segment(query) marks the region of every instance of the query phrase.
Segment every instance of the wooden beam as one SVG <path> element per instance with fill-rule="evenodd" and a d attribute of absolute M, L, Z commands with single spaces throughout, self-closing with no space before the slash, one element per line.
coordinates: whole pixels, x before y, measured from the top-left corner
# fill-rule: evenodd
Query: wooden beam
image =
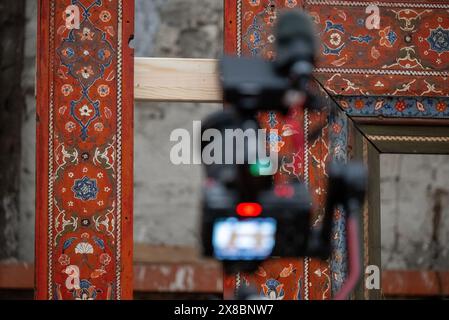
<path fill-rule="evenodd" d="M 189 247 L 159 246 L 135 243 L 134 246 L 134 264 L 133 268 L 134 278 L 133 286 L 134 292 L 151 293 L 171 293 L 175 292 L 184 293 L 206 293 L 221 294 L 223 290 L 223 271 L 220 263 L 211 259 L 204 259 L 196 248 Z M 32 290 L 34 286 L 34 266 L 30 263 L 0 263 L 0 290 Z"/>
<path fill-rule="evenodd" d="M 134 50 L 127 45 L 134 34 L 134 0 L 91 1 L 89 7 L 75 7 L 82 2 L 67 0 L 39 0 L 37 48 L 36 163 L 36 229 L 35 237 L 36 299 L 77 299 L 83 293 L 70 284 L 67 279 L 83 279 L 90 299 L 132 299 L 133 262 L 132 258 L 133 230 L 133 88 Z M 67 29 L 66 10 L 69 5 L 83 13 L 80 29 L 89 31 L 87 37 L 73 26 Z M 97 16 L 108 14 L 108 28 Z M 80 259 L 81 247 L 89 256 L 89 261 Z"/>
<path fill-rule="evenodd" d="M 390 270 L 384 270 L 382 273 L 382 292 L 385 297 L 402 297 L 413 296 L 417 297 L 432 296 L 449 296 L 449 272 L 425 271 Z"/>
<path fill-rule="evenodd" d="M 148 292 L 171 293 L 175 292 L 184 293 L 216 293 L 221 294 L 223 290 L 222 268 L 216 263 L 205 262 L 201 263 L 180 263 L 158 264 L 134 264 L 134 292 Z"/>
<path fill-rule="evenodd" d="M 217 60 L 211 59 L 191 59 L 169 58 L 135 58 L 135 63 L 134 94 L 136 100 L 147 101 L 178 102 L 222 102 L 222 91 L 218 79 L 217 64 Z"/>
<path fill-rule="evenodd" d="M 0 263 L 0 289 L 28 290 L 32 290 L 34 287 L 34 265 L 27 263 Z"/>
<path fill-rule="evenodd" d="M 208 261 L 193 263 L 149 263 L 151 264 L 137 263 L 134 264 L 134 292 L 157 293 L 212 293 L 221 294 L 223 290 L 222 270 L 220 264 Z M 0 290 L 33 290 L 34 286 L 34 265 L 27 263 L 20 263 L 8 264 L 4 263 L 0 265 Z"/>

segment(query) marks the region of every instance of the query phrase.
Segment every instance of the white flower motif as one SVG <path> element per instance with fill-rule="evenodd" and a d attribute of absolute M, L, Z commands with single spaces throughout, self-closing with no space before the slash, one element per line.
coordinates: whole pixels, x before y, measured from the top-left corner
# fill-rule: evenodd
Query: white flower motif
<path fill-rule="evenodd" d="M 88 172 L 88 168 L 86 167 L 84 167 L 82 171 L 84 172 L 82 173 L 87 173 Z"/>
<path fill-rule="evenodd" d="M 97 176 L 99 178 L 103 178 L 103 174 L 102 173 L 98 173 Z"/>
<path fill-rule="evenodd" d="M 90 244 L 86 242 L 80 242 L 75 248 L 75 253 L 80 254 L 93 254 L 93 246 Z"/>
<path fill-rule="evenodd" d="M 109 192 L 111 189 L 109 187 L 105 187 L 104 190 L 105 192 Z"/>
<path fill-rule="evenodd" d="M 68 132 L 72 132 L 74 131 L 76 127 L 75 123 L 74 123 L 71 121 L 70 121 L 66 123 L 65 128 Z"/>
<path fill-rule="evenodd" d="M 69 207 L 73 207 L 74 203 L 71 201 L 69 201 L 68 204 Z"/>
<path fill-rule="evenodd" d="M 90 114 L 93 110 L 90 109 L 87 105 L 83 105 L 79 110 L 80 111 L 80 115 L 83 116 L 90 116 Z"/>
<path fill-rule="evenodd" d="M 341 40 L 341 35 L 337 33 L 333 33 L 332 35 L 331 33 L 330 39 L 330 43 L 335 46 L 338 46 L 341 42 L 342 38 Z"/>

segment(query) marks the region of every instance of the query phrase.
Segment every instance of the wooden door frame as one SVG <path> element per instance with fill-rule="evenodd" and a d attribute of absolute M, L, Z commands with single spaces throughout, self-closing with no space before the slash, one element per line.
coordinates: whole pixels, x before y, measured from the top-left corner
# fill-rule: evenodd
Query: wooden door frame
<path fill-rule="evenodd" d="M 381 259 L 381 222 L 380 183 L 380 155 L 391 153 L 416 154 L 449 154 L 449 128 L 446 120 L 415 121 L 416 119 L 387 119 L 380 120 L 352 117 L 353 122 L 357 129 L 354 133 L 355 137 L 355 158 L 364 162 L 368 169 L 368 192 L 364 207 L 361 225 L 364 238 L 363 255 L 364 265 L 374 265 L 378 266 L 382 274 Z M 380 299 L 383 295 L 382 290 L 367 290 L 362 282 L 356 292 L 356 297 L 362 299 Z"/>

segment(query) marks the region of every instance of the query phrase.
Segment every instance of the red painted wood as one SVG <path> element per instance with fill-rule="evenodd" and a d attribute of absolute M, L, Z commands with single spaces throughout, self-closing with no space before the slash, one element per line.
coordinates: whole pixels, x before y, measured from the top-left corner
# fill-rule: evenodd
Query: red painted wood
<path fill-rule="evenodd" d="M 219 293 L 223 291 L 221 267 L 217 263 L 205 262 L 201 263 L 140 263 L 134 265 L 134 291 L 139 292 L 183 292 L 206 293 Z M 384 270 L 382 274 L 382 293 L 386 298 L 407 297 L 449 296 L 449 271 L 428 271 Z M 32 290 L 34 282 L 34 264 L 20 263 L 0 264 L 0 290 Z M 228 278 L 224 283 L 225 289 L 228 290 L 236 285 L 233 282 L 235 278 Z M 182 273 L 182 281 L 177 283 L 176 275 L 178 271 Z M 278 277 L 282 273 L 282 269 L 278 269 Z"/>
<path fill-rule="evenodd" d="M 447 13 L 449 3 L 442 1 L 382 1 L 378 2 L 380 24 L 378 29 L 368 29 L 365 25 L 371 14 L 365 12 L 370 3 L 366 1 L 311 1 L 305 1 L 305 8 L 314 18 L 321 39 L 320 54 L 316 72 L 316 77 L 332 95 L 382 95 L 405 96 L 449 96 L 448 76 L 449 60 L 449 17 Z"/>
<path fill-rule="evenodd" d="M 387 298 L 396 296 L 407 297 L 443 296 L 449 296 L 449 272 L 437 271 L 425 271 L 403 270 L 384 270 L 382 273 L 382 292 Z"/>
<path fill-rule="evenodd" d="M 130 0 L 115 0 L 99 2 L 81 1 L 77 4 L 81 12 L 80 29 L 69 30 L 66 26 L 65 9 L 72 3 L 68 0 L 39 0 L 39 17 L 37 79 L 37 141 L 36 266 L 36 299 L 132 299 L 132 240 L 133 96 L 133 50 L 128 47 L 128 41 L 133 33 L 134 2 Z"/>
<path fill-rule="evenodd" d="M 199 262 L 180 263 L 182 262 L 174 263 L 163 262 L 155 263 L 138 263 L 134 264 L 133 269 L 135 276 L 133 280 L 134 292 L 149 292 L 172 293 L 176 292 L 185 293 L 213 293 L 218 294 L 223 292 L 222 269 L 219 264 L 211 261 L 197 261 Z M 34 264 L 24 263 L 4 264 L 0 263 L 0 290 L 33 290 L 34 284 Z"/>
<path fill-rule="evenodd" d="M 237 52 L 237 48 L 235 38 L 236 40 L 237 29 L 238 25 L 237 16 L 237 0 L 224 0 L 224 9 L 225 13 L 224 22 L 224 52 L 227 54 L 233 54 Z"/>

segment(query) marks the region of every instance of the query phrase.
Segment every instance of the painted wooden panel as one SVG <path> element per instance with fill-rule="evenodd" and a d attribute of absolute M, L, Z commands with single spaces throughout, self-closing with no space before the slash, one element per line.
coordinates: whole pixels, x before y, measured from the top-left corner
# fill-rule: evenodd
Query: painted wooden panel
<path fill-rule="evenodd" d="M 226 16 L 225 45 L 228 52 L 238 52 L 245 55 L 260 55 L 270 59 L 274 54 L 271 43 L 275 40 L 271 28 L 275 23 L 280 9 L 302 7 L 313 16 L 320 39 L 319 56 L 315 77 L 331 95 L 338 97 L 339 104 L 350 116 L 380 116 L 398 118 L 448 118 L 449 76 L 449 4 L 445 1 L 379 1 L 376 8 L 369 8 L 372 2 L 362 1 L 306 0 L 302 1 L 262 0 L 234 0 L 227 2 Z"/>
<path fill-rule="evenodd" d="M 338 96 L 339 104 L 349 116 L 400 118 L 448 118 L 449 74 L 449 17 L 447 13 L 449 8 L 447 1 L 379 1 L 376 7 L 369 8 L 368 1 L 326 1 L 306 0 L 305 9 L 309 11 L 316 23 L 321 40 L 320 57 L 315 76 L 331 95 Z"/>
<path fill-rule="evenodd" d="M 130 0 L 81 0 L 39 0 L 37 98 L 37 174 L 36 241 L 36 299 L 88 300 L 101 299 L 132 299 L 132 264 L 133 138 L 133 51 L 127 44 L 133 33 L 134 2 Z"/>
<path fill-rule="evenodd" d="M 438 1 L 419 2 L 415 1 L 381 1 L 373 7 L 366 1 L 359 1 L 305 0 L 305 7 L 315 20 L 321 40 L 320 55 L 316 76 L 329 92 L 336 95 L 370 95 L 415 96 L 449 96 L 448 78 L 449 74 L 449 17 L 447 13 L 449 6 L 448 2 Z"/>

